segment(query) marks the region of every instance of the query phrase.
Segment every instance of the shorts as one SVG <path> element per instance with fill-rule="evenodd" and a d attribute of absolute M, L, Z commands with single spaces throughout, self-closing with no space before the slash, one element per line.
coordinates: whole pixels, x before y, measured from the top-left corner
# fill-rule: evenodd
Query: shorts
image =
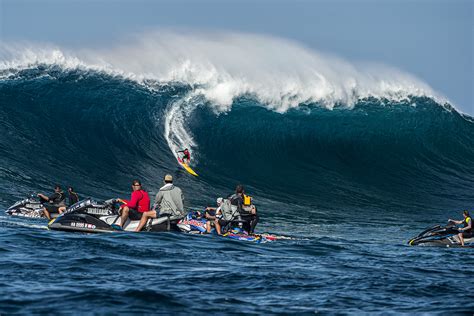
<path fill-rule="evenodd" d="M 473 233 L 472 231 L 470 232 L 462 232 L 462 236 L 465 238 L 469 238 L 473 237 Z"/>
<path fill-rule="evenodd" d="M 205 212 L 211 216 L 216 216 L 216 210 L 209 210 L 205 211 Z"/>
<path fill-rule="evenodd" d="M 58 206 L 50 205 L 45 205 L 46 210 L 51 214 L 54 213 L 59 213 L 59 209 L 58 211 L 59 207 Z"/>
<path fill-rule="evenodd" d="M 140 220 L 142 217 L 143 213 L 138 211 L 135 209 L 129 209 L 129 219 L 132 220 Z"/>
<path fill-rule="evenodd" d="M 222 219 L 219 219 L 218 221 L 219 225 L 223 228 L 230 223 L 230 221 L 226 221 Z"/>

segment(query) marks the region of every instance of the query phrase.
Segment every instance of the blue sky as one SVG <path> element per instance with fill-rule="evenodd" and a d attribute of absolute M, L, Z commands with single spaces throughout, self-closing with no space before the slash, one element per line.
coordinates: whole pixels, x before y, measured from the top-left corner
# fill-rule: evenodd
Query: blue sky
<path fill-rule="evenodd" d="M 225 30 L 267 34 L 295 40 L 310 48 L 337 55 L 354 62 L 365 61 L 378 62 L 394 66 L 415 75 L 449 98 L 460 110 L 474 115 L 473 79 L 474 13 L 474 0 L 450 0 L 378 1 L 374 0 L 296 1 L 186 1 L 182 0 L 168 1 L 116 1 L 0 0 L 0 38 L 3 42 L 20 40 L 50 42 L 75 48 L 108 45 L 128 34 L 163 28 L 177 28 L 207 30 Z"/>

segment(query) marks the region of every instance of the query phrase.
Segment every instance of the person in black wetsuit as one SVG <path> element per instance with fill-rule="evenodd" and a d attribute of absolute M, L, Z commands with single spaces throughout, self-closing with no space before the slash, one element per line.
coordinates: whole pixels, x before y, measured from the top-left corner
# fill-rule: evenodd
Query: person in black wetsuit
<path fill-rule="evenodd" d="M 249 234 L 253 234 L 256 226 L 258 224 L 259 218 L 256 207 L 252 202 L 252 197 L 245 194 L 245 191 L 243 186 L 239 184 L 236 188 L 235 193 L 229 197 L 230 204 L 237 207 L 237 214 L 239 214 L 242 220 L 246 221 L 243 226 L 244 230 L 246 230 Z"/>
<path fill-rule="evenodd" d="M 43 194 L 39 193 L 38 196 L 39 197 L 43 200 L 47 202 L 44 209 L 43 210 L 44 215 L 49 219 L 51 219 L 51 213 L 62 213 L 59 209 L 66 206 L 65 203 L 65 197 L 66 197 L 64 193 L 59 185 L 55 185 L 54 189 L 54 193 L 50 196 L 49 197 Z"/>
<path fill-rule="evenodd" d="M 79 197 L 77 193 L 74 191 L 73 187 L 68 187 L 68 207 L 78 202 L 79 201 Z M 58 210 L 61 215 L 67 208 L 66 206 L 63 206 L 58 209 Z"/>

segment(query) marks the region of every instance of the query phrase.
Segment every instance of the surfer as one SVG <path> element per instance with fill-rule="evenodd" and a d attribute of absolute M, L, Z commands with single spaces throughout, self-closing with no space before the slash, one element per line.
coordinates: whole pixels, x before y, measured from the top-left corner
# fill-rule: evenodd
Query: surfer
<path fill-rule="evenodd" d="M 149 217 L 150 218 L 155 218 L 165 216 L 171 219 L 178 219 L 183 218 L 186 214 L 183 204 L 183 194 L 181 189 L 173 184 L 173 177 L 167 173 L 164 178 L 164 185 L 160 189 L 156 196 L 154 205 L 152 210 L 144 213 L 142 217 L 138 226 L 135 231 L 138 232 L 144 227 Z M 157 209 L 159 209 L 159 214 L 157 210 Z"/>
<path fill-rule="evenodd" d="M 121 206 L 120 210 L 121 214 L 121 218 L 120 225 L 116 224 L 111 225 L 112 228 L 119 230 L 123 230 L 123 227 L 128 218 L 132 220 L 140 220 L 143 216 L 143 214 L 149 211 L 150 201 L 148 193 L 142 189 L 141 182 L 138 180 L 132 180 L 132 192 L 130 201 L 122 200 L 125 204 Z"/>
<path fill-rule="evenodd" d="M 49 219 L 51 219 L 51 213 L 57 213 L 61 214 L 60 208 L 65 207 L 65 195 L 61 189 L 59 185 L 55 185 L 54 189 L 54 193 L 50 196 L 49 197 L 43 194 L 39 193 L 37 196 L 39 197 L 43 200 L 49 203 L 43 208 L 43 212 L 45 216 Z"/>
<path fill-rule="evenodd" d="M 183 153 L 182 157 L 181 158 L 182 162 L 188 164 L 190 163 L 190 160 L 191 158 L 189 150 L 186 147 L 185 149 L 177 152 L 179 155 L 179 153 Z"/>
<path fill-rule="evenodd" d="M 469 212 L 467 210 L 463 210 L 463 215 L 464 219 L 458 221 L 450 219 L 449 218 L 448 222 L 451 222 L 457 225 L 463 224 L 463 228 L 459 228 L 458 230 L 459 232 L 458 237 L 461 243 L 461 246 L 464 246 L 464 238 L 471 238 L 473 235 L 473 228 L 472 219 L 470 216 Z"/>

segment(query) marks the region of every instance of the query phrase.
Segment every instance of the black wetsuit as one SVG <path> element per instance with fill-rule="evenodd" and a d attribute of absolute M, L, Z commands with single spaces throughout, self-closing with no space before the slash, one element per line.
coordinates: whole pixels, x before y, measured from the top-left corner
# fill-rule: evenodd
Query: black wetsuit
<path fill-rule="evenodd" d="M 68 198 L 69 202 L 68 206 L 70 206 L 78 202 L 79 200 L 78 194 L 72 191 L 69 191 L 69 196 Z"/>
<path fill-rule="evenodd" d="M 244 201 L 242 196 L 238 194 L 234 194 L 229 198 L 231 203 L 231 205 L 237 206 L 237 211 L 240 216 L 242 220 L 246 221 L 243 225 L 243 229 L 251 234 L 253 234 L 256 226 L 258 224 L 259 218 L 258 214 L 257 213 L 253 214 L 249 212 L 248 207 L 244 206 Z"/>

